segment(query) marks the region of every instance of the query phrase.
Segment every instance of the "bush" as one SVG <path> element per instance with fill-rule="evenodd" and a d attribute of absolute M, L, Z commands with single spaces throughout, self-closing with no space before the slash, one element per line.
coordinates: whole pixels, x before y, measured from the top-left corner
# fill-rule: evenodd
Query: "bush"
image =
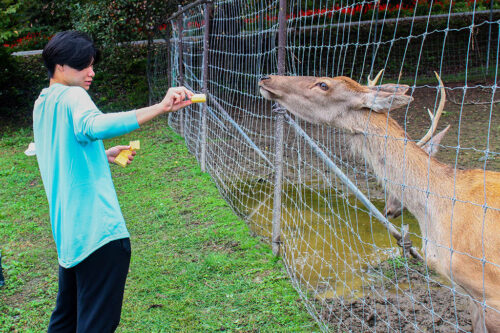
<path fill-rule="evenodd" d="M 148 1 L 110 0 L 104 1 L 84 2 L 75 6 L 75 10 L 72 16 L 72 23 L 75 29 L 86 32 L 94 38 L 98 43 L 111 49 L 116 43 L 152 38 L 157 27 L 164 23 L 165 18 L 169 17 L 177 8 L 176 2 L 179 4 L 187 3 L 191 1 L 175 1 L 153 0 Z"/>
<path fill-rule="evenodd" d="M 45 44 L 49 37 L 58 31 L 72 29 L 70 17 L 78 1 L 74 0 L 44 0 L 40 1 L 22 0 L 18 1 L 4 0 L 0 2 L 0 44 L 10 48 L 14 51 L 36 49 Z"/>
<path fill-rule="evenodd" d="M 14 57 L 7 51 L 5 47 L 0 47 L 0 119 L 2 119 L 2 123 L 7 122 L 26 123 L 30 121 L 31 117 L 26 117 L 28 112 L 30 113 L 34 102 L 40 90 L 47 83 L 47 75 L 40 57 L 30 57 L 22 58 Z"/>
<path fill-rule="evenodd" d="M 126 46 L 107 53 L 100 64 L 95 66 L 96 76 L 89 93 L 98 107 L 104 108 L 102 112 L 110 112 L 123 111 L 146 106 L 148 102 L 148 88 L 146 72 L 146 59 L 147 51 L 146 47 Z M 1 125 L 31 126 L 33 105 L 41 90 L 49 85 L 47 73 L 40 55 L 21 57 L 12 57 L 4 47 L 0 47 L 0 68 L 1 72 L 0 79 L 0 121 Z"/>
<path fill-rule="evenodd" d="M 105 107 L 102 112 L 114 112 L 128 110 L 134 108 L 145 107 L 148 103 L 148 98 L 149 94 L 148 87 L 146 66 L 147 62 L 147 48 L 144 46 L 134 46 L 126 45 L 103 53 L 104 57 L 101 62 L 95 66 L 96 75 L 92 86 L 89 92 L 96 104 L 100 107 Z"/>

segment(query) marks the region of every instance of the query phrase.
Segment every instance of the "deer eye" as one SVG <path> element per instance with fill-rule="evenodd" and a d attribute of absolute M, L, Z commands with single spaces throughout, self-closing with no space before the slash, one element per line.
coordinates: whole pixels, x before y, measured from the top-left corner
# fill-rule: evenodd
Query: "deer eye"
<path fill-rule="evenodd" d="M 326 91 L 330 88 L 329 87 L 325 82 L 319 82 L 315 85 L 321 88 L 322 90 Z"/>

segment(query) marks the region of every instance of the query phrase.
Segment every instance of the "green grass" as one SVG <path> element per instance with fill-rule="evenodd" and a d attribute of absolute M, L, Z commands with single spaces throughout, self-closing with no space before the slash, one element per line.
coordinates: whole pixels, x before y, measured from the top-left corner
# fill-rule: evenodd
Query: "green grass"
<path fill-rule="evenodd" d="M 273 257 L 269 245 L 251 237 L 245 223 L 235 216 L 218 192 L 208 174 L 202 173 L 194 157 L 189 154 L 182 138 L 168 128 L 164 118 L 120 138 L 106 141 L 104 146 L 127 143 L 131 140 L 141 140 L 141 148 L 134 162 L 126 168 L 111 166 L 118 197 L 131 235 L 132 249 L 132 260 L 127 282 L 119 332 L 157 332 L 264 331 L 271 332 L 280 331 L 309 332 L 318 330 L 288 278 L 280 260 Z M 0 332 L 41 332 L 46 330 L 57 292 L 57 257 L 51 233 L 47 202 L 35 158 L 22 154 L 32 139 L 32 131 L 24 129 L 9 129 L 0 134 L 0 246 L 7 284 L 0 289 Z"/>

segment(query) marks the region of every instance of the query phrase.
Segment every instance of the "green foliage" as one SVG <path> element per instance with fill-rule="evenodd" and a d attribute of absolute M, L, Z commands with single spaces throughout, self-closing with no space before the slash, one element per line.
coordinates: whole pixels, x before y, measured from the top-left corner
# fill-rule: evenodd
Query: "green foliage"
<path fill-rule="evenodd" d="M 104 54 L 103 61 L 95 66 L 96 75 L 89 93 L 99 107 L 105 107 L 105 112 L 114 112 L 127 110 L 133 108 L 145 107 L 148 103 L 148 98 L 149 94 L 146 71 L 147 53 L 147 48 L 143 46 L 129 46 L 114 48 L 112 52 L 108 52 Z"/>
<path fill-rule="evenodd" d="M 25 50 L 34 47 L 39 47 L 44 44 L 49 36 L 60 30 L 66 30 L 71 28 L 71 23 L 70 18 L 75 6 L 79 1 L 71 0 L 44 0 L 40 1 L 22 0 L 17 1 L 9 0 L 0 0 L 0 43 L 17 46 L 19 44 L 24 44 L 21 49 Z M 26 35 L 31 36 L 29 39 L 30 43 L 22 43 Z M 34 40 L 34 36 L 38 37 Z"/>
<path fill-rule="evenodd" d="M 163 24 L 165 19 L 169 16 L 177 9 L 177 5 L 186 1 L 165 1 L 161 0 L 143 1 L 113 0 L 107 0 L 105 1 L 94 1 L 84 2 L 75 6 L 75 10 L 72 16 L 72 22 L 75 29 L 87 32 L 99 43 L 107 47 L 113 47 L 116 43 L 137 40 L 144 40 L 152 37 L 159 25 Z"/>
<path fill-rule="evenodd" d="M 27 122 L 26 114 L 31 113 L 32 107 L 37 95 L 47 80 L 47 75 L 42 63 L 40 57 L 34 57 L 20 58 L 11 56 L 5 47 L 0 47 L 0 118 L 4 123 L 6 119 L 10 122 Z"/>
<path fill-rule="evenodd" d="M 88 2 L 89 0 L 77 1 L 79 0 L 45 0 L 39 1 L 23 0 L 27 4 L 26 9 L 26 14 L 30 23 L 30 27 L 34 29 L 29 31 L 42 32 L 50 35 L 58 31 L 67 30 L 72 28 L 71 22 L 69 19 L 73 14 L 77 4 Z"/>
<path fill-rule="evenodd" d="M 388 259 L 379 266 L 381 268 L 384 275 L 385 276 L 390 279 L 396 279 L 394 278 L 400 279 L 406 276 L 408 270 L 415 270 L 417 271 L 423 267 L 425 263 L 414 258 L 407 258 L 399 256 Z"/>
<path fill-rule="evenodd" d="M 0 43 L 3 43 L 5 41 L 18 36 L 18 30 L 20 29 L 21 25 L 18 18 L 18 13 L 22 5 L 22 1 L 4 0 L 0 0 Z"/>
<path fill-rule="evenodd" d="M 177 5 L 192 2 L 184 0 L 165 1 L 161 0 L 141 1 L 119 0 L 105 0 L 101 1 L 91 0 L 43 0 L 39 1 L 25 0 L 0 0 L 0 43 L 8 46 L 15 51 L 42 48 L 50 36 L 59 31 L 75 29 L 87 32 L 99 43 L 107 47 L 113 47 L 118 42 L 146 39 L 154 34 L 156 28 L 177 9 Z"/>
<path fill-rule="evenodd" d="M 408 259 L 404 257 L 399 256 L 387 260 L 388 263 L 396 268 L 401 268 L 405 267 L 408 263 Z"/>

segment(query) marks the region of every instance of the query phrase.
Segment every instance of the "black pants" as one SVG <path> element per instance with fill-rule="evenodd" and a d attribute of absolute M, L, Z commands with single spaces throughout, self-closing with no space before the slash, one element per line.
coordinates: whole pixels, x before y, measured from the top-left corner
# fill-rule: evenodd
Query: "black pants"
<path fill-rule="evenodd" d="M 0 253 L 0 287 L 4 285 L 5 284 L 4 277 L 2 269 L 1 258 L 1 251 Z"/>
<path fill-rule="evenodd" d="M 51 317 L 48 329 L 48 333 L 71 332 L 97 332 L 101 333 L 114 332 L 119 324 L 126 278 L 129 268 L 131 253 L 130 240 L 126 238 L 113 241 L 101 247 L 79 264 L 69 269 L 59 267 L 59 288 L 56 305 Z"/>

